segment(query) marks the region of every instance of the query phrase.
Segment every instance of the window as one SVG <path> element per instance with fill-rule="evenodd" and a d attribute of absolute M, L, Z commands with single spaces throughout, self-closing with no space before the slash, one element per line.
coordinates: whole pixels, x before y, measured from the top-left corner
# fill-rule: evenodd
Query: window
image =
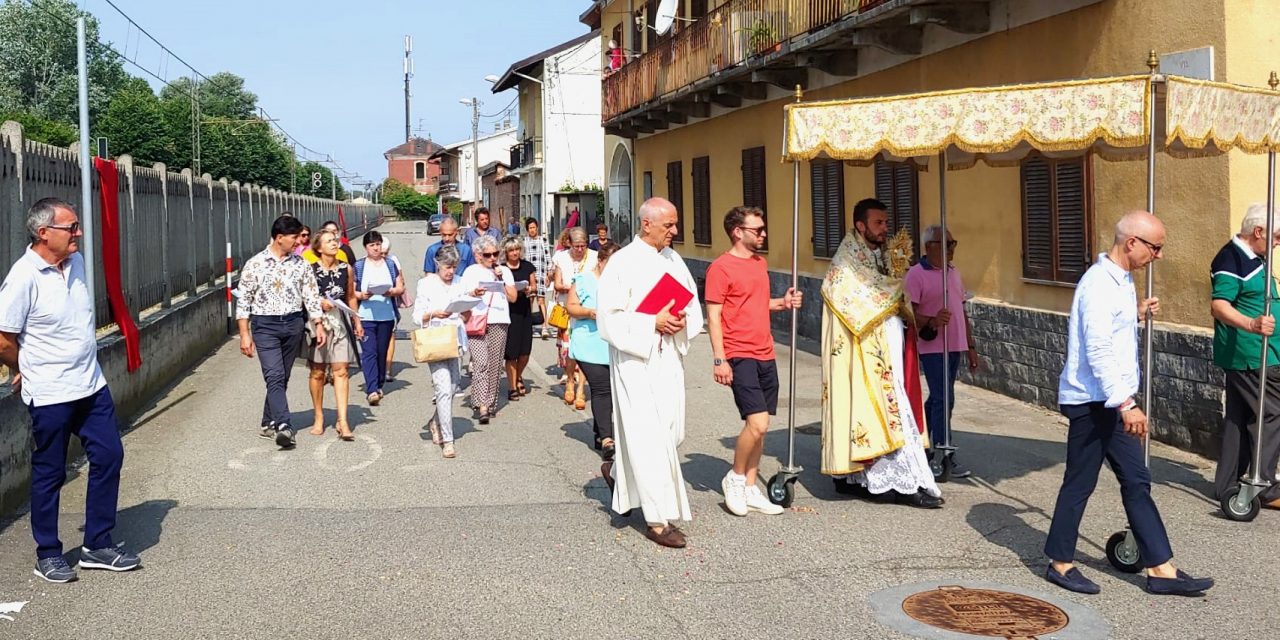
<path fill-rule="evenodd" d="M 692 169 L 693 191 L 694 243 L 701 245 L 710 245 L 712 241 L 710 190 L 709 156 L 693 158 Z"/>
<path fill-rule="evenodd" d="M 813 236 L 813 256 L 829 258 L 834 256 L 845 234 L 844 193 L 844 166 L 842 161 L 834 160 L 816 160 L 811 163 L 812 220 Z"/>
<path fill-rule="evenodd" d="M 647 171 L 643 173 L 642 194 L 642 202 L 647 200 L 653 197 L 653 179 L 652 172 Z"/>
<path fill-rule="evenodd" d="M 674 242 L 684 242 L 684 216 L 683 197 L 682 164 L 681 160 L 667 163 L 667 179 L 668 199 L 675 207 L 677 214 L 677 232 L 673 239 Z"/>
<path fill-rule="evenodd" d="M 415 163 L 415 180 L 425 180 L 425 163 L 420 161 Z"/>
<path fill-rule="evenodd" d="M 765 167 L 765 146 L 750 148 L 742 151 L 743 206 L 756 207 L 765 213 L 764 220 L 767 227 L 767 217 L 765 180 L 766 176 Z M 768 251 L 768 239 L 766 235 L 763 251 Z"/>
<path fill-rule="evenodd" d="M 1075 284 L 1089 266 L 1091 255 L 1089 242 L 1092 214 L 1091 181 L 1086 158 L 1055 159 L 1033 156 L 1023 161 L 1021 167 L 1023 246 L 1023 278 L 1071 284 Z"/>
<path fill-rule="evenodd" d="M 889 232 L 891 236 L 895 234 L 901 229 L 906 229 L 912 240 L 913 256 L 918 255 L 920 248 L 919 210 L 918 195 L 918 173 L 914 164 L 907 162 L 891 162 L 877 158 L 875 165 L 875 187 L 876 199 L 886 204 L 889 208 Z"/>
<path fill-rule="evenodd" d="M 708 4 L 707 0 L 692 0 L 691 5 L 690 18 L 696 20 L 706 16 L 708 9 Z"/>

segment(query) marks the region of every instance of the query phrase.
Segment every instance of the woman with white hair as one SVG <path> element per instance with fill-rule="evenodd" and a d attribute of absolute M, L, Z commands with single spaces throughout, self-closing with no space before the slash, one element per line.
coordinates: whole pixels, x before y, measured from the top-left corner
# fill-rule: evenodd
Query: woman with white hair
<path fill-rule="evenodd" d="M 567 250 L 556 254 L 553 259 L 554 269 L 554 285 L 557 305 L 567 308 L 568 296 L 576 277 L 595 269 L 597 259 L 596 252 L 588 248 L 588 238 L 586 232 L 580 227 L 567 228 L 568 242 Z M 560 353 L 566 376 L 564 402 L 575 406 L 577 410 L 585 409 L 587 401 L 584 388 L 585 376 L 577 369 L 576 364 L 568 354 L 572 327 L 560 332 Z"/>
<path fill-rule="evenodd" d="M 471 372 L 473 384 L 472 405 L 478 411 L 479 424 L 487 424 L 496 413 L 496 407 L 499 379 L 503 374 L 506 337 L 510 322 L 510 307 L 517 295 L 511 270 L 499 263 L 500 250 L 497 242 L 491 236 L 481 235 L 474 240 L 471 246 L 476 263 L 467 268 L 462 277 L 462 289 L 470 295 L 480 298 L 480 302 L 473 310 L 467 325 L 468 349 L 471 355 Z"/>
<path fill-rule="evenodd" d="M 419 279 L 413 315 L 418 326 L 451 326 L 457 329 L 460 350 L 465 348 L 468 342 L 463 319 L 470 317 L 470 311 L 463 314 L 449 313 L 445 310 L 451 302 L 468 296 L 459 279 L 455 277 L 457 267 L 460 261 L 460 254 L 456 247 L 446 246 L 440 249 L 434 260 L 436 271 Z M 452 424 L 452 406 L 453 396 L 460 383 L 461 350 L 458 358 L 428 363 L 434 389 L 435 411 L 427 425 L 432 437 L 433 443 L 441 447 L 443 457 L 449 459 L 456 457 Z"/>

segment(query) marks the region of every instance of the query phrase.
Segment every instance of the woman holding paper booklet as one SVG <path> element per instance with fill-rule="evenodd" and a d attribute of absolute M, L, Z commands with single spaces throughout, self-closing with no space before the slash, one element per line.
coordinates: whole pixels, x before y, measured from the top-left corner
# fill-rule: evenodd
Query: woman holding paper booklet
<path fill-rule="evenodd" d="M 621 247 L 616 243 L 609 243 L 597 252 L 597 263 L 593 269 L 577 276 L 569 293 L 566 309 L 571 318 L 572 333 L 570 338 L 569 355 L 577 364 L 587 379 L 590 389 L 595 446 L 606 462 L 613 460 L 615 452 L 612 414 L 613 408 L 609 363 L 609 346 L 600 335 L 596 320 L 597 316 L 599 278 L 610 256 Z"/>
<path fill-rule="evenodd" d="M 482 235 L 473 240 L 472 247 L 475 263 L 467 268 L 462 277 L 463 290 L 472 296 L 480 298 L 480 302 L 473 310 L 467 328 L 473 385 L 472 404 L 477 411 L 480 424 L 487 424 L 495 416 L 499 380 L 502 376 L 503 358 L 510 319 L 510 306 L 516 299 L 517 292 L 511 270 L 499 264 L 499 245 L 491 236 Z"/>
<path fill-rule="evenodd" d="M 578 275 L 594 270 L 597 260 L 596 251 L 588 249 L 587 233 L 580 227 L 572 227 L 567 230 L 569 239 L 568 250 L 558 254 L 553 258 L 554 268 L 554 285 L 557 305 L 563 307 L 567 304 L 569 291 L 573 288 L 573 281 Z M 573 405 L 576 410 L 585 410 L 586 400 L 584 388 L 585 379 L 568 353 L 572 327 L 560 331 L 560 356 L 566 375 L 564 402 Z"/>
<path fill-rule="evenodd" d="M 349 384 L 348 366 L 359 361 L 355 342 L 364 336 L 362 323 L 355 311 L 358 307 L 354 284 L 355 278 L 350 264 L 338 261 L 340 246 L 338 235 L 332 231 L 321 231 L 310 248 L 319 257 L 312 266 L 321 297 L 322 319 L 329 339 L 320 346 L 311 345 L 308 356 L 310 368 L 309 386 L 314 408 L 314 421 L 309 433 L 316 436 L 324 435 L 323 395 L 327 372 L 331 371 L 336 398 L 337 414 L 336 430 L 340 440 L 351 441 L 353 436 L 347 420 Z"/>
<path fill-rule="evenodd" d="M 505 367 L 508 381 L 508 401 L 516 401 L 521 396 L 528 394 L 528 389 L 523 381 L 523 372 L 526 367 L 532 350 L 533 336 L 532 294 L 537 294 L 536 281 L 537 269 L 532 263 L 523 259 L 524 244 L 518 236 L 508 236 L 502 246 L 506 266 L 511 272 L 517 287 L 516 299 L 510 304 L 510 320 L 504 352 Z"/>
<path fill-rule="evenodd" d="M 458 302 L 467 300 L 470 294 L 462 287 L 461 278 L 455 278 L 456 269 L 460 261 L 460 254 L 454 246 L 445 246 L 440 249 L 434 259 L 436 271 L 419 280 L 413 314 L 419 327 L 456 326 L 460 357 L 428 363 L 434 389 L 435 411 L 427 424 L 434 444 L 441 446 L 443 457 L 449 459 L 456 458 L 452 425 L 452 403 L 454 394 L 460 382 L 460 365 L 462 353 L 468 343 L 464 322 L 471 315 L 470 311 L 459 313 L 451 310 Z"/>
<path fill-rule="evenodd" d="M 368 404 L 376 407 L 383 398 L 383 386 L 386 375 L 386 359 L 396 320 L 395 300 L 405 292 L 404 276 L 396 264 L 386 259 L 383 250 L 383 236 L 376 230 L 364 234 L 363 241 L 367 257 L 358 260 L 355 267 L 356 279 L 356 298 L 362 302 L 358 311 L 368 333 L 361 341 L 361 365 Z"/>

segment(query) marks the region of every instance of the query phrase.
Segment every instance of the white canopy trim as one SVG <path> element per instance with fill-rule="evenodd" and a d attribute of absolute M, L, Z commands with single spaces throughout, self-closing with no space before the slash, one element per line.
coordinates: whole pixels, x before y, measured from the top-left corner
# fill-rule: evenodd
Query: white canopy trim
<path fill-rule="evenodd" d="M 1166 107 L 1166 130 L 1165 143 L 1167 152 L 1176 156 L 1197 156 L 1223 153 L 1234 148 L 1256 154 L 1280 150 L 1280 93 L 1270 90 L 1170 76 L 1165 81 Z"/>

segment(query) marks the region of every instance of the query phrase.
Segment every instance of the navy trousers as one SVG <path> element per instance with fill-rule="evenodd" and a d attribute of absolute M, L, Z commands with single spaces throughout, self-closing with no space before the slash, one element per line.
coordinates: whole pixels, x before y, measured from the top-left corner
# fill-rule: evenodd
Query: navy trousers
<path fill-rule="evenodd" d="M 91 395 L 75 401 L 44 406 L 29 406 L 34 444 L 31 469 L 31 528 L 37 547 L 37 557 L 41 559 L 62 556 L 63 548 L 59 536 L 58 519 L 61 489 L 65 481 L 69 441 L 72 433 L 80 438 L 89 463 L 89 469 L 85 507 L 84 546 L 92 550 L 113 546 L 111 531 L 115 527 L 120 473 L 124 454 L 113 401 L 106 386 Z"/>
<path fill-rule="evenodd" d="M 967 351 L 949 353 L 949 375 L 944 375 L 943 353 L 920 354 L 920 361 L 929 391 L 929 395 L 924 404 L 926 422 L 931 446 L 939 446 L 945 443 L 944 419 L 950 415 L 955 403 L 954 383 L 957 378 L 961 362 L 967 358 Z M 944 388 L 949 390 L 950 406 L 946 407 L 944 412 L 943 394 Z"/>
<path fill-rule="evenodd" d="M 1173 556 L 1165 527 L 1151 495 L 1150 473 L 1145 465 L 1142 441 L 1125 433 L 1119 411 L 1099 402 L 1082 405 L 1061 405 L 1061 411 L 1069 420 L 1066 465 L 1063 483 L 1058 496 L 1044 552 L 1050 559 L 1061 562 L 1074 562 L 1079 527 L 1088 501 L 1095 489 L 1104 457 L 1119 481 L 1125 513 L 1140 550 L 1142 563 L 1146 567 L 1154 567 L 1169 561 Z"/>
<path fill-rule="evenodd" d="M 386 375 L 386 360 L 392 335 L 397 324 L 393 321 L 363 321 L 362 325 L 364 329 L 364 337 L 360 345 L 360 357 L 364 383 L 364 393 L 371 394 L 381 391 Z"/>
<path fill-rule="evenodd" d="M 281 316 L 251 316 L 251 330 L 257 356 L 262 370 L 266 388 L 266 396 L 263 409 L 262 426 L 273 426 L 290 425 L 291 417 L 287 399 L 287 388 L 294 362 L 300 354 L 305 327 L 305 318 L 302 312 Z"/>

